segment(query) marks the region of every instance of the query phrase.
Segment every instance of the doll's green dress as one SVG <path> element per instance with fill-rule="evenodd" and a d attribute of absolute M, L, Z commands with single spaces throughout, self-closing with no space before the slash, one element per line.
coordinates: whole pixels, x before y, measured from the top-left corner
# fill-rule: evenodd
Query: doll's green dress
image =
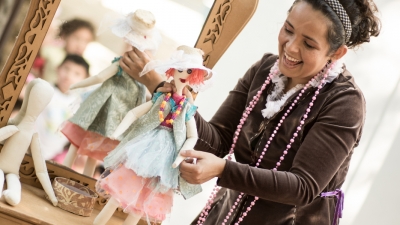
<path fill-rule="evenodd" d="M 109 139 L 128 111 L 145 102 L 146 89 L 145 86 L 132 78 L 119 67 L 118 73 L 107 80 L 98 88 L 91 93 L 81 104 L 75 115 L 65 123 L 61 131 L 69 140 L 73 144 L 78 147 L 78 154 L 86 155 L 99 160 L 103 160 L 107 153 L 112 150 L 118 145 L 119 141 Z M 121 58 L 115 58 L 113 63 L 119 60 Z"/>

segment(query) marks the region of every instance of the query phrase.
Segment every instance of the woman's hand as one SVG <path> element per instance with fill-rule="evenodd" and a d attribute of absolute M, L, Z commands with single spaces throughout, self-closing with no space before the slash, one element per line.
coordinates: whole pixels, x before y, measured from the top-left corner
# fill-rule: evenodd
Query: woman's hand
<path fill-rule="evenodd" d="M 172 92 L 172 93 L 176 92 L 176 88 L 174 82 L 175 81 L 171 81 L 171 83 L 166 82 L 165 81 L 163 85 L 157 88 L 156 92 L 160 92 L 167 93 Z"/>
<path fill-rule="evenodd" d="M 220 177 L 224 169 L 226 164 L 225 160 L 218 157 L 210 153 L 200 151 L 190 150 L 183 150 L 180 154 L 184 157 L 189 159 L 183 161 L 180 166 L 181 177 L 185 179 L 188 182 L 192 184 L 201 184 L 215 177 Z M 191 158 L 196 158 L 196 164 L 192 164 Z"/>
<path fill-rule="evenodd" d="M 146 74 L 141 77 L 139 75 L 143 70 L 143 69 L 148 62 L 152 60 L 151 53 L 146 51 L 144 52 L 139 51 L 137 48 L 133 47 L 132 46 L 133 50 L 125 52 L 123 56 L 119 62 L 122 69 L 133 78 L 146 86 L 150 92 L 154 91 L 158 84 L 164 80 L 158 73 L 153 70 Z"/>

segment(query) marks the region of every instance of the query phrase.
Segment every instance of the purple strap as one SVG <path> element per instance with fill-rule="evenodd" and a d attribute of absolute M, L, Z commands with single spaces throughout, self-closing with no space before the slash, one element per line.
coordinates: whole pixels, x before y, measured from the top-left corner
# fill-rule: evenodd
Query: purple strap
<path fill-rule="evenodd" d="M 342 218 L 342 215 L 344 203 L 344 192 L 340 189 L 336 189 L 335 191 L 327 192 L 322 192 L 320 196 L 323 197 L 329 197 L 333 196 L 338 198 L 335 209 L 334 220 L 332 224 L 333 225 L 338 225 L 339 221 L 339 218 Z"/>

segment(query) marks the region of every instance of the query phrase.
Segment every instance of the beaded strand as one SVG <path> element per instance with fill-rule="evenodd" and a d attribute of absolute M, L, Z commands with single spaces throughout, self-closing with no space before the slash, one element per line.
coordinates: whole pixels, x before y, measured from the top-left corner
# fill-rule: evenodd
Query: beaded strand
<path fill-rule="evenodd" d="M 181 112 L 183 106 L 186 99 L 186 97 L 184 94 L 183 97 L 179 102 L 177 106 L 177 108 L 172 114 L 171 119 L 165 121 L 167 125 L 168 124 L 173 124 L 173 122 L 176 118 Z M 164 122 L 165 119 L 164 118 L 163 112 L 165 108 L 166 103 L 168 102 L 171 97 L 171 95 L 173 94 L 169 93 L 167 94 L 166 94 L 164 99 L 160 106 L 159 115 L 159 119 L 161 123 Z"/>
<path fill-rule="evenodd" d="M 321 75 L 324 71 L 326 69 L 326 72 L 323 76 L 306 111 L 301 120 L 289 143 L 273 169 L 275 172 L 281 164 L 298 134 L 305 122 L 317 96 L 325 83 L 330 70 L 333 68 L 334 64 L 332 64 L 325 68 L 315 76 L 305 85 L 291 105 L 282 117 L 270 136 L 258 159 L 255 167 L 258 168 L 262 160 L 267 151 L 269 146 L 286 118 L 290 113 L 294 107 L 300 100 L 301 97 L 314 81 L 316 83 L 316 78 Z M 249 105 L 243 113 L 242 117 L 236 131 L 227 159 L 232 161 L 232 157 L 237 140 L 241 130 L 248 116 L 259 100 L 262 93 L 273 77 L 279 74 L 278 65 L 279 59 L 271 69 L 270 73 L 261 88 L 253 98 Z M 197 222 L 198 225 L 202 225 L 205 221 L 213 201 L 221 187 L 215 185 L 211 194 Z M 229 211 L 221 225 L 226 225 L 226 224 L 236 208 L 244 194 L 242 191 Z M 252 209 L 259 197 L 255 196 L 254 199 L 242 214 L 234 225 L 239 225 Z"/>

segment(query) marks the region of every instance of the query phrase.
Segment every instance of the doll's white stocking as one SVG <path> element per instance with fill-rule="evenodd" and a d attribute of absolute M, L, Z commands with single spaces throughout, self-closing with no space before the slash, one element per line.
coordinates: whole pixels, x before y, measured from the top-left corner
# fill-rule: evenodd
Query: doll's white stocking
<path fill-rule="evenodd" d="M 86 162 L 85 165 L 84 169 L 83 174 L 91 177 L 94 175 L 95 167 L 96 169 L 97 160 L 93 158 L 89 157 L 88 157 Z"/>
<path fill-rule="evenodd" d="M 125 220 L 123 224 L 124 225 L 136 225 L 139 221 L 141 217 L 141 216 L 136 214 L 130 213 L 126 219 Z"/>
<path fill-rule="evenodd" d="M 93 225 L 105 225 L 107 222 L 112 216 L 115 211 L 119 206 L 119 204 L 117 200 L 115 198 L 111 197 L 107 203 L 95 219 L 93 223 Z"/>
<path fill-rule="evenodd" d="M 5 198 L 6 202 L 13 206 L 17 205 L 20 202 L 21 198 L 21 184 L 19 180 L 19 177 L 15 174 L 10 173 L 6 175 L 7 189 L 8 190 L 3 191 L 3 194 Z"/>
<path fill-rule="evenodd" d="M 71 168 L 77 156 L 77 152 L 78 148 L 75 145 L 71 144 L 69 148 L 68 152 L 63 162 L 63 166 L 64 165 L 68 167 Z"/>
<path fill-rule="evenodd" d="M 4 173 L 0 168 L 0 197 L 1 199 L 3 189 L 4 181 Z"/>

